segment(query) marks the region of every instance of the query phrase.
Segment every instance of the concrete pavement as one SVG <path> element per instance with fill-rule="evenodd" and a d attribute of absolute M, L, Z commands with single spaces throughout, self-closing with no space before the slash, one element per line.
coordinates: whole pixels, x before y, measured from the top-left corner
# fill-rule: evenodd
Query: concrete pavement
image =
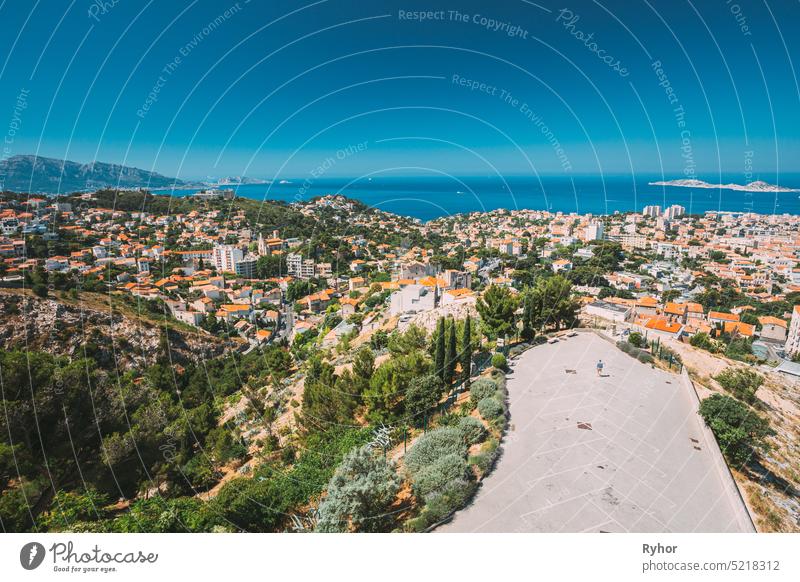
<path fill-rule="evenodd" d="M 508 382 L 511 417 L 501 456 L 493 473 L 486 478 L 471 505 L 456 514 L 453 520 L 435 531 L 452 532 L 722 532 L 748 531 L 746 509 L 721 474 L 717 448 L 708 444 L 708 433 L 702 430 L 702 420 L 696 413 L 696 403 L 679 376 L 642 364 L 592 332 L 581 332 L 575 337 L 536 347 L 517 358 Z M 595 365 L 599 357 L 605 362 L 604 377 L 596 376 Z"/>

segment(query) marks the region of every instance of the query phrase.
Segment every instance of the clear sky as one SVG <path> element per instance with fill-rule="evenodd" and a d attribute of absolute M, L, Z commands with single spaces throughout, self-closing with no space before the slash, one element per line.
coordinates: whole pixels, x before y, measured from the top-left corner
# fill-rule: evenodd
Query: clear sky
<path fill-rule="evenodd" d="M 84 162 L 94 160 L 123 163 L 183 178 L 230 175 L 297 177 L 317 173 L 326 177 L 384 174 L 567 174 L 662 173 L 669 178 L 695 177 L 712 180 L 722 173 L 777 181 L 782 173 L 800 171 L 799 3 L 794 0 L 583 0 L 413 1 L 249 1 L 32 0 L 0 2 L 0 132 L 5 132 L 3 156 L 32 153 Z M 415 11 L 431 11 L 423 21 Z"/>

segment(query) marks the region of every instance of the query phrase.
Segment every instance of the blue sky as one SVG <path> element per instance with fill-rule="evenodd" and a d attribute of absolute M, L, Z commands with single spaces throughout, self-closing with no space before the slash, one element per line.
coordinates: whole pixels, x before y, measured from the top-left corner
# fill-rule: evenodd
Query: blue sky
<path fill-rule="evenodd" d="M 0 3 L 0 132 L 6 127 L 3 156 L 31 153 L 80 161 L 96 160 L 128 164 L 183 178 L 245 174 L 264 177 L 349 176 L 384 174 L 437 175 L 662 173 L 669 178 L 731 176 L 780 182 L 781 174 L 800 171 L 800 90 L 798 83 L 800 45 L 792 26 L 800 22 L 800 3 L 792 1 L 609 0 L 561 2 L 514 0 L 495 2 L 382 1 L 236 2 L 200 0 L 183 2 L 33 0 Z M 416 11 L 433 11 L 423 22 Z"/>

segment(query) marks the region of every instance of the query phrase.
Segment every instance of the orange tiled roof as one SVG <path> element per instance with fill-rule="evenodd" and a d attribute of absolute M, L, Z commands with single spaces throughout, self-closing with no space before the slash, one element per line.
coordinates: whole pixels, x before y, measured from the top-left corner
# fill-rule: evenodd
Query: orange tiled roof
<path fill-rule="evenodd" d="M 738 322 L 740 316 L 729 313 L 710 311 L 708 315 L 708 319 L 716 319 L 724 321 L 733 322 Z"/>

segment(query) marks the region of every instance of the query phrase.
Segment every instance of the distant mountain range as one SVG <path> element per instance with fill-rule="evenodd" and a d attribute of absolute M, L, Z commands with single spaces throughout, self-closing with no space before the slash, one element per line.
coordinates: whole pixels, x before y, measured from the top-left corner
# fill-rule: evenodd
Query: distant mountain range
<path fill-rule="evenodd" d="M 191 183 L 141 169 L 121 165 L 98 162 L 83 164 L 71 161 L 28 155 L 16 155 L 0 162 L 0 190 L 37 193 L 65 193 L 94 190 L 105 188 L 119 188 L 123 189 L 181 187 L 191 186 Z"/>
<path fill-rule="evenodd" d="M 649 182 L 649 185 L 658 186 L 688 187 L 693 188 L 724 189 L 737 191 L 758 192 L 796 192 L 800 190 L 773 185 L 763 181 L 754 181 L 744 185 L 735 184 L 731 183 L 727 184 L 713 184 L 695 179 L 680 179 L 676 180 Z"/>

